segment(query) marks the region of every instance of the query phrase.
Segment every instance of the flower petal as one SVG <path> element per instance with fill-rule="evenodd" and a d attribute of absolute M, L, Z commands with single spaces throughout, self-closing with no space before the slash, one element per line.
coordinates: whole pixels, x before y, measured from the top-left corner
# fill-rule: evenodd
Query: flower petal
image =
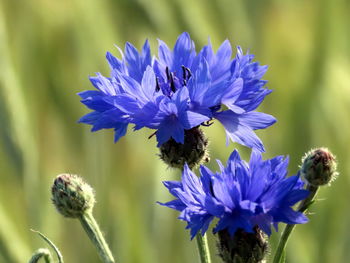
<path fill-rule="evenodd" d="M 220 121 L 224 127 L 226 132 L 227 138 L 229 138 L 234 142 L 237 142 L 248 147 L 257 149 L 262 152 L 265 151 L 262 143 L 260 139 L 256 136 L 251 127 L 245 125 L 241 123 L 239 118 L 237 114 L 236 114 L 231 111 L 224 111 L 215 114 L 214 117 Z M 227 139 L 227 145 L 230 141 Z"/>
<path fill-rule="evenodd" d="M 266 128 L 270 126 L 276 122 L 276 119 L 272 116 L 271 115 L 259 112 L 249 112 L 239 116 L 239 121 L 244 125 L 248 126 L 254 130 L 258 129 L 262 129 Z"/>

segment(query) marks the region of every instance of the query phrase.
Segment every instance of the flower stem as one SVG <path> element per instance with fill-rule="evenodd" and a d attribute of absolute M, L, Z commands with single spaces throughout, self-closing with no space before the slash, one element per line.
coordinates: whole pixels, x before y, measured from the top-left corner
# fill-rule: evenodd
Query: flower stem
<path fill-rule="evenodd" d="M 202 236 L 200 232 L 196 235 L 197 246 L 200 257 L 200 262 L 203 263 L 211 263 L 210 253 L 206 234 L 203 235 Z M 182 167 L 181 171 L 183 172 L 184 167 Z"/>
<path fill-rule="evenodd" d="M 115 261 L 111 252 L 104 238 L 96 221 L 93 216 L 91 211 L 86 211 L 79 219 L 85 231 L 92 242 L 96 248 L 101 259 L 104 263 L 115 263 Z"/>
<path fill-rule="evenodd" d="M 48 249 L 40 248 L 35 252 L 29 261 L 29 263 L 36 263 L 42 258 L 44 259 L 45 263 L 53 263 L 51 255 Z"/>
<path fill-rule="evenodd" d="M 207 236 L 206 235 L 202 236 L 199 232 L 196 236 L 198 250 L 199 252 L 201 263 L 211 263 L 210 254 L 207 240 Z"/>
<path fill-rule="evenodd" d="M 280 239 L 274 258 L 273 263 L 280 263 L 283 254 L 288 240 L 292 232 L 295 227 L 295 224 L 287 224 L 285 228 Z M 298 211 L 303 213 L 307 210 L 314 201 L 314 199 L 318 191 L 318 187 L 310 185 L 308 185 L 306 189 L 310 191 L 310 193 L 308 197 L 300 203 L 299 208 L 298 206 Z"/>
<path fill-rule="evenodd" d="M 63 257 L 61 253 L 57 247 L 50 239 L 40 232 L 35 230 L 31 229 L 31 231 L 38 234 L 42 239 L 48 243 L 55 252 L 57 256 L 58 260 L 58 263 L 63 263 Z M 47 249 L 39 249 L 32 257 L 30 262 L 37 262 L 43 256 L 46 262 L 47 263 L 51 263 L 52 259 L 50 253 Z"/>

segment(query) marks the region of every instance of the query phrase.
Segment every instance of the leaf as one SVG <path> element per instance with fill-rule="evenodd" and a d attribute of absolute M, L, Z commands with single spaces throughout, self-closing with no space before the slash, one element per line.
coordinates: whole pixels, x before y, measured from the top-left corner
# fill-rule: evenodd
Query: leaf
<path fill-rule="evenodd" d="M 56 254 L 58 259 L 59 263 L 64 263 L 62 254 L 61 253 L 59 250 L 51 240 L 50 240 L 44 235 L 40 232 L 35 230 L 30 229 L 32 230 L 31 231 L 36 233 L 42 238 L 52 247 Z"/>
<path fill-rule="evenodd" d="M 52 261 L 51 255 L 49 250 L 45 248 L 46 249 L 40 248 L 35 252 L 29 261 L 29 263 L 37 263 L 42 258 L 44 259 L 46 263 L 51 263 Z"/>
<path fill-rule="evenodd" d="M 281 258 L 279 262 L 280 263 L 285 263 L 286 261 L 286 254 L 285 250 L 283 250 Z"/>

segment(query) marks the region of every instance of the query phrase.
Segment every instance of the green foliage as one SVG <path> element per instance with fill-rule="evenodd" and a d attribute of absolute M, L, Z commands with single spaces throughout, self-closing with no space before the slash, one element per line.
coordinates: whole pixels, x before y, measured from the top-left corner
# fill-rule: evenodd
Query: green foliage
<path fill-rule="evenodd" d="M 45 235 L 38 231 L 34 230 L 31 231 L 34 232 L 38 234 L 54 251 L 58 259 L 58 263 L 64 263 L 62 254 L 61 253 L 55 244 L 48 238 Z M 39 255 L 42 255 L 48 263 L 52 261 L 51 255 L 48 249 L 43 249 L 39 248 L 35 254 L 36 254 L 38 258 L 37 260 L 39 259 Z M 33 263 L 35 259 L 35 255 L 33 255 L 32 260 L 33 258 Z"/>
<path fill-rule="evenodd" d="M 285 263 L 286 261 L 286 257 L 285 253 L 286 255 L 285 251 L 285 249 L 282 253 L 282 257 L 281 258 L 280 263 Z"/>
<path fill-rule="evenodd" d="M 51 255 L 48 249 L 39 248 L 35 253 L 34 253 L 29 261 L 29 263 L 35 263 L 39 262 L 40 259 L 43 259 L 45 263 L 51 263 L 52 261 Z"/>
<path fill-rule="evenodd" d="M 57 214 L 50 201 L 50 187 L 55 176 L 64 172 L 82 174 L 95 189 L 98 202 L 95 209 L 95 215 L 118 261 L 131 263 L 164 262 L 173 263 L 197 261 L 196 243 L 190 241 L 189 233 L 184 231 L 185 225 L 176 219 L 177 214 L 154 204 L 158 200 L 166 201 L 172 199 L 161 184 L 161 180 L 176 180 L 180 173 L 169 169 L 159 160 L 155 139 L 147 139 L 152 131 L 131 132 L 114 145 L 112 132 L 103 131 L 92 134 L 87 126 L 75 123 L 87 111 L 79 102 L 77 92 L 92 88 L 87 76 L 99 71 L 107 75 L 109 71 L 104 55 L 107 50 L 118 56 L 114 43 L 122 47 L 127 40 L 140 48 L 145 38 L 149 38 L 154 51 L 158 37 L 172 44 L 180 32 L 188 31 L 199 46 L 205 44 L 209 35 L 215 47 L 227 37 L 233 45 L 239 45 L 255 54 L 258 61 L 270 66 L 266 78 L 274 92 L 266 99 L 261 110 L 274 116 L 279 120 L 272 128 L 257 132 L 267 148 L 266 158 L 279 154 L 289 154 L 291 159 L 291 174 L 296 172 L 302 155 L 312 147 L 327 146 L 338 157 L 340 177 L 331 187 L 320 190 L 319 197 L 326 200 L 312 205 L 311 222 L 304 226 L 298 226 L 288 244 L 286 263 L 320 263 L 345 262 L 350 256 L 348 193 L 350 185 L 350 161 L 348 151 L 350 123 L 350 71 L 349 4 L 343 0 L 284 1 L 178 0 L 166 1 L 128 0 L 74 0 L 52 1 L 45 0 L 27 1 L 0 0 L 0 250 L 0 262 L 17 263 L 29 260 L 32 251 L 41 246 L 41 242 L 31 236 L 29 228 L 38 228 L 52 238 L 63 253 L 67 262 L 98 262 L 98 256 L 76 221 L 63 218 Z M 226 147 L 223 128 L 215 124 L 204 130 L 211 141 L 209 146 L 211 159 L 225 159 L 237 144 Z M 210 242 L 214 256 L 215 241 Z M 241 149 L 248 157 L 248 149 Z M 220 262 L 219 257 L 213 258 L 214 262 Z M 216 167 L 215 160 L 208 165 Z"/>

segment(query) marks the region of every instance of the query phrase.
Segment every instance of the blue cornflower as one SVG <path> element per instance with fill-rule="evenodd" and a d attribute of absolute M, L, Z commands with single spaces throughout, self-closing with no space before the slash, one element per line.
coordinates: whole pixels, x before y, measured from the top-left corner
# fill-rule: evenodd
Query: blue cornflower
<path fill-rule="evenodd" d="M 79 93 L 84 104 L 94 111 L 81 118 L 80 122 L 92 125 L 92 131 L 113 128 L 115 132 L 115 142 L 126 134 L 128 124 L 134 124 L 134 131 L 146 127 L 155 130 L 159 147 L 172 138 L 177 143 L 184 144 L 186 131 L 201 125 L 211 125 L 211 120 L 216 119 L 222 123 L 227 134 L 227 138 L 249 147 L 264 151 L 263 143 L 252 130 L 265 128 L 277 121 L 272 116 L 254 111 L 271 91 L 265 88 L 266 81 L 261 79 L 268 67 L 261 66 L 256 62 L 252 62 L 254 55 L 244 55 L 240 47 L 232 60 L 232 50 L 230 44 L 226 39 L 215 54 L 210 43 L 197 54 L 195 50 L 195 46 L 188 33 L 183 33 L 178 38 L 172 51 L 160 39 L 158 57 L 152 58 L 148 41 L 144 45 L 140 53 L 132 44 L 127 43 L 121 59 L 115 57 L 107 52 L 107 57 L 111 70 L 110 78 L 99 75 L 89 78 L 97 90 L 93 91 L 86 91 Z"/>
<path fill-rule="evenodd" d="M 279 222 L 290 224 L 300 224 L 308 221 L 305 215 L 292 209 L 293 205 L 307 197 L 310 192 L 302 189 L 303 185 L 298 176 L 287 177 L 288 158 L 284 159 L 280 156 L 267 160 L 262 160 L 261 153 L 253 150 L 249 164 L 242 160 L 236 150 L 229 157 L 226 168 L 219 160 L 220 172 L 214 173 L 204 166 L 199 167 L 202 176 L 198 177 L 185 165 L 181 181 L 165 181 L 164 184 L 177 199 L 161 205 L 163 205 L 182 212 L 178 218 L 187 222 L 187 228 L 191 229 L 192 239 L 201 229 L 202 235 L 206 232 L 212 220 L 217 217 L 219 220 L 213 231 L 215 233 L 222 230 L 226 230 L 233 236 L 238 229 L 252 233 L 256 225 L 267 234 L 271 235 L 271 225 L 275 226 L 276 230 Z"/>

